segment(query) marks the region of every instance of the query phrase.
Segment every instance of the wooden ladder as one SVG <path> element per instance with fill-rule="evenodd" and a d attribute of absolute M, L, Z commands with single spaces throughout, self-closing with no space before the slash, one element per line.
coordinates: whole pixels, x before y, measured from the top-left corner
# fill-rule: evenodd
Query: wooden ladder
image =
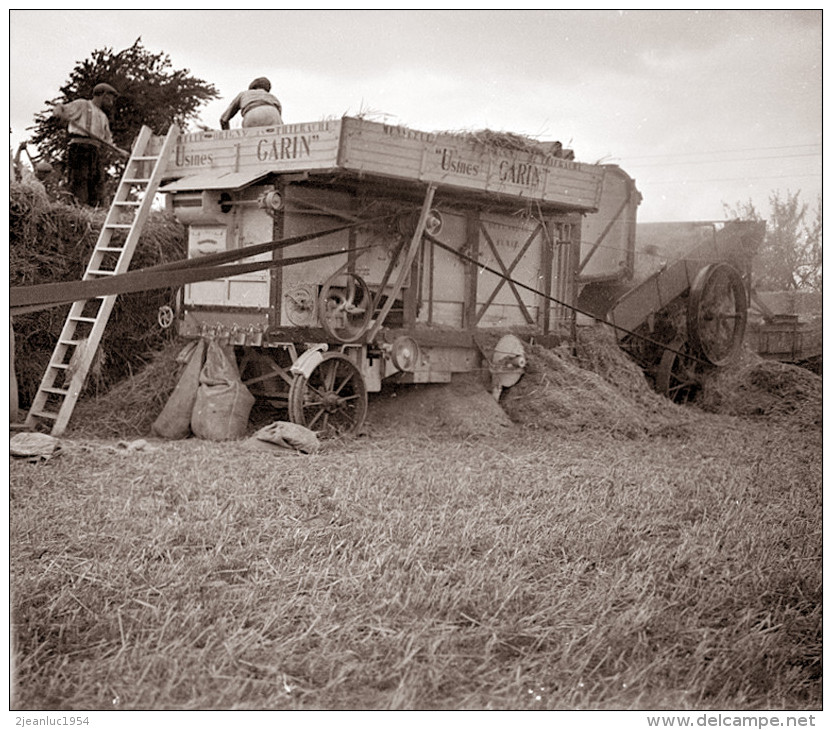
<path fill-rule="evenodd" d="M 144 125 L 137 138 L 83 277 L 89 280 L 125 273 L 128 269 L 166 168 L 167 162 L 179 134 L 177 126 L 172 124 L 158 154 L 147 154 L 153 145 L 151 129 Z M 116 299 L 115 294 L 72 303 L 61 333 L 27 417 L 26 426 L 33 428 L 51 422 L 51 435 L 60 436 L 66 428 L 101 341 Z"/>

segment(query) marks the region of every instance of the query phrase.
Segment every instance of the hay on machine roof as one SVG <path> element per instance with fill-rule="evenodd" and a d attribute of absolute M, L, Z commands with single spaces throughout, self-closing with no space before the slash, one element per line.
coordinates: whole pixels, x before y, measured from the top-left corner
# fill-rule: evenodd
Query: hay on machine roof
<path fill-rule="evenodd" d="M 553 158 L 574 159 L 573 151 L 564 148 L 560 141 L 542 141 L 530 136 L 509 132 L 486 129 L 448 132 L 446 133 L 480 145 L 487 148 L 521 152 L 545 158 Z"/>

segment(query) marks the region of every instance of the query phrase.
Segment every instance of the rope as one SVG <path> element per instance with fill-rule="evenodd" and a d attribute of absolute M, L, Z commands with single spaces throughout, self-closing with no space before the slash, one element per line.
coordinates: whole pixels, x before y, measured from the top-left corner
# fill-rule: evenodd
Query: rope
<path fill-rule="evenodd" d="M 245 264 L 225 265 L 229 262 L 283 249 L 304 242 L 391 217 L 387 215 L 368 221 L 361 221 L 316 232 L 268 242 L 193 259 L 184 259 L 110 277 L 72 282 L 61 282 L 23 287 L 11 287 L 10 292 L 10 314 L 14 316 L 88 299 L 156 289 L 175 288 L 186 284 L 223 278 L 271 268 L 280 268 L 348 253 L 343 250 L 279 260 L 262 261 Z M 425 231 L 423 236 L 432 243 L 462 259 L 516 286 L 605 325 L 655 346 L 704 365 L 711 365 L 705 360 L 603 319 L 525 284 L 449 246 Z M 377 246 L 367 246 L 353 249 L 352 253 L 367 251 Z"/>
<path fill-rule="evenodd" d="M 425 232 L 425 237 L 434 244 L 483 270 L 493 274 L 530 292 L 542 297 L 579 314 L 585 315 L 595 321 L 632 336 L 643 341 L 691 360 L 703 365 L 710 366 L 710 363 L 692 354 L 683 352 L 671 346 L 664 344 L 633 331 L 600 318 L 575 306 L 571 305 L 512 278 L 455 249 L 440 241 L 429 233 Z"/>

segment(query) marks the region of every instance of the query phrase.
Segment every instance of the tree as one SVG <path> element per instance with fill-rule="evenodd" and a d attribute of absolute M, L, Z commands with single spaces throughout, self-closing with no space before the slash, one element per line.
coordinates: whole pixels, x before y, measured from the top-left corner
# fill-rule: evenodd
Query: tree
<path fill-rule="evenodd" d="M 109 83 L 120 92 L 110 122 L 115 145 L 129 150 L 142 125 L 150 127 L 155 134 L 164 134 L 173 122 L 184 130 L 189 121 L 196 119 L 198 109 L 203 103 L 219 97 L 219 93 L 213 85 L 191 75 L 188 69 L 174 70 L 168 55 L 147 51 L 138 38 L 132 46 L 117 53 L 108 48 L 93 51 L 90 58 L 77 64 L 72 71 L 68 80 L 60 89 L 61 96 L 45 103 L 65 102 L 80 98 L 91 98 L 94 86 L 100 82 Z M 66 143 L 66 126 L 51 116 L 51 108 L 36 114 L 31 141 L 45 158 L 60 162 L 64 160 Z"/>
<path fill-rule="evenodd" d="M 822 200 L 819 196 L 812 218 L 807 204 L 801 202 L 799 191 L 793 194 L 787 191 L 784 197 L 778 190 L 770 194 L 769 200 L 771 211 L 767 226 L 765 240 L 754 261 L 754 276 L 757 288 L 770 291 L 791 290 L 822 291 Z M 723 205 L 727 218 L 762 221 L 763 217 L 750 200 L 745 203 L 738 203 L 734 206 Z"/>

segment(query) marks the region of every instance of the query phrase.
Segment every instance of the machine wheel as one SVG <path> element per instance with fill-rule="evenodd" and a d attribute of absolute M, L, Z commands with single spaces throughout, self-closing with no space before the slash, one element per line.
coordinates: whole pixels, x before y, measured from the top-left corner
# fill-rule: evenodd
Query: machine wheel
<path fill-rule="evenodd" d="M 163 329 L 168 329 L 174 322 L 175 318 L 175 314 L 172 308 L 168 305 L 162 305 L 157 312 L 157 319 L 159 326 Z"/>
<path fill-rule="evenodd" d="M 372 307 L 372 295 L 367 285 L 361 277 L 352 273 L 341 273 L 332 276 L 324 284 L 319 296 L 319 307 L 321 326 L 331 338 L 343 343 L 354 343 L 367 331 L 373 314 Z"/>
<path fill-rule="evenodd" d="M 303 375 L 296 375 L 290 388 L 289 397 L 289 414 L 291 421 L 323 435 L 341 435 L 357 431 L 362 425 L 366 416 L 368 402 L 365 384 L 358 368 L 345 356 L 339 353 L 327 353 L 307 378 Z"/>
<path fill-rule="evenodd" d="M 701 379 L 697 369 L 697 361 L 679 353 L 686 353 L 689 349 L 688 342 L 671 345 L 672 349 L 666 349 L 663 354 L 655 376 L 656 390 L 678 404 L 685 404 L 693 400 L 701 386 Z"/>
<path fill-rule="evenodd" d="M 700 352 L 712 365 L 721 366 L 730 362 L 738 352 L 743 340 L 747 319 L 747 295 L 745 285 L 739 272 L 727 263 L 716 263 L 704 267 L 697 275 L 691 287 L 688 303 L 687 318 L 688 337 L 695 351 Z"/>

